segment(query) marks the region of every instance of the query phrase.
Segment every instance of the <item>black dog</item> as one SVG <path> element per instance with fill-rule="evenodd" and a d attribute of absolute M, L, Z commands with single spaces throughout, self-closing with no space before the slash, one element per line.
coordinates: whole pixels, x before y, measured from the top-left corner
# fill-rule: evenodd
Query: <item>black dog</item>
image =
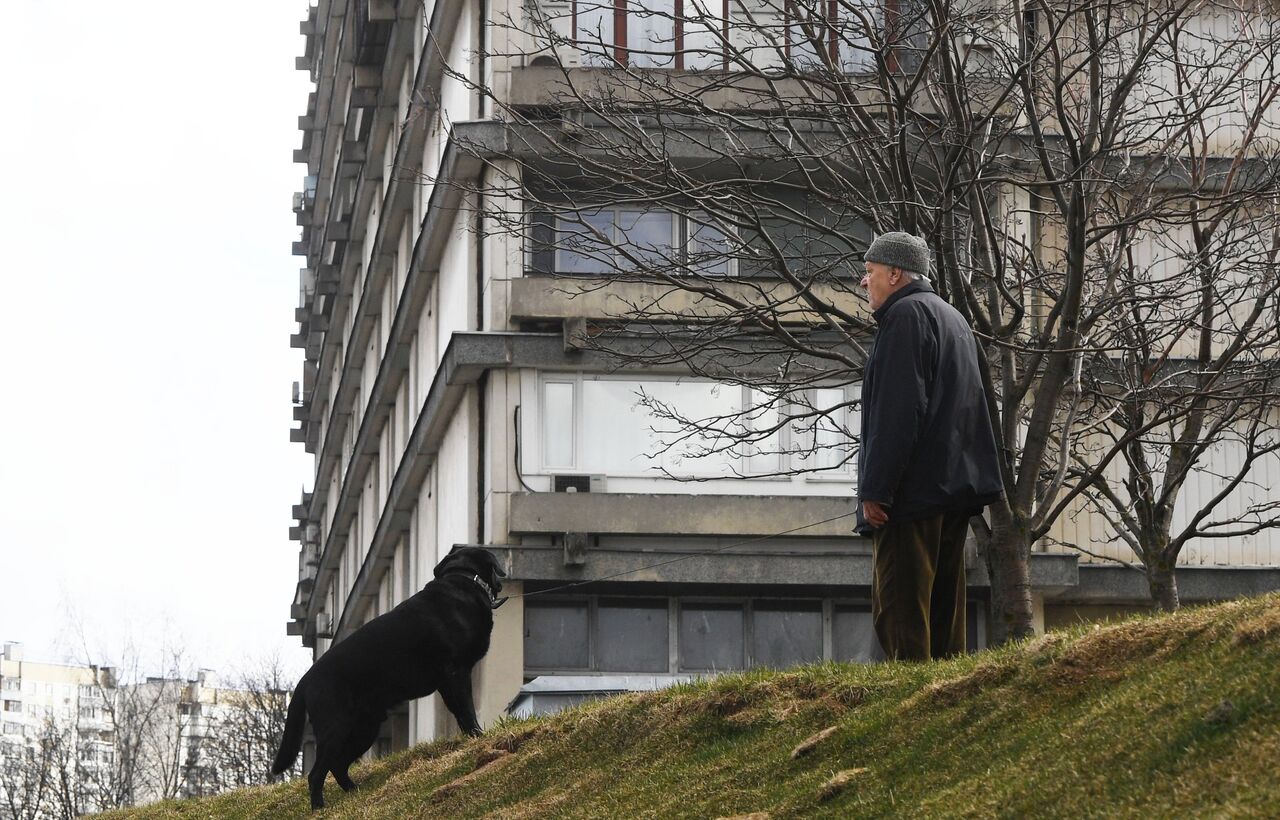
<path fill-rule="evenodd" d="M 426 696 L 438 690 L 463 731 L 474 736 L 481 733 L 472 699 L 471 669 L 488 651 L 500 580 L 504 573 L 492 553 L 476 547 L 455 547 L 434 569 L 435 580 L 389 612 L 370 621 L 322 655 L 298 683 L 291 700 L 281 744 L 271 770 L 277 775 L 291 766 L 300 749 L 305 718 L 310 717 L 316 739 L 316 760 L 308 776 L 312 809 L 323 807 L 323 783 L 330 770 L 345 792 L 357 788 L 347 772 L 350 765 L 372 746 L 389 709 L 402 701 Z"/>

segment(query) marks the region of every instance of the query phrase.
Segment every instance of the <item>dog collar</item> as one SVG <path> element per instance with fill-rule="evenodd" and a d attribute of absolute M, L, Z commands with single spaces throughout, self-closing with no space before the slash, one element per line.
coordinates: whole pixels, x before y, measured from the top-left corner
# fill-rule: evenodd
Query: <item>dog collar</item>
<path fill-rule="evenodd" d="M 492 610 L 496 610 L 509 599 L 504 597 L 500 600 L 496 598 L 491 587 L 477 575 L 473 575 L 473 581 L 483 589 L 489 599 L 489 604 Z"/>

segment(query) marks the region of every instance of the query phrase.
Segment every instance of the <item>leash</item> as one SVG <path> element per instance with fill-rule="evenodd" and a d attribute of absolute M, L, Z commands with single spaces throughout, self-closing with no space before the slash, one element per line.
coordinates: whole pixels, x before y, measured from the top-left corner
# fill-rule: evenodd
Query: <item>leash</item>
<path fill-rule="evenodd" d="M 716 549 L 688 554 L 649 565 L 604 576 L 576 581 L 541 590 L 532 591 L 504 597 L 493 605 L 494 610 L 510 599 L 528 597 L 560 591 L 612 579 L 694 558 L 720 553 L 733 548 L 764 541 L 781 536 L 797 532 L 853 516 L 858 512 L 855 510 L 842 514 L 787 530 L 732 543 Z"/>

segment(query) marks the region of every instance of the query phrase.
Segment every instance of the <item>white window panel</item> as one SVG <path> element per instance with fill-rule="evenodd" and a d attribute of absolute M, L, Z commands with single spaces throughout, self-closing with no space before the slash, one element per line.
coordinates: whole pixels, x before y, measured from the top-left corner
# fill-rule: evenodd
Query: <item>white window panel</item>
<path fill-rule="evenodd" d="M 606 66 L 612 64 L 616 45 L 614 35 L 614 0 L 576 0 L 576 30 L 575 35 L 581 54 L 581 63 L 585 66 Z"/>
<path fill-rule="evenodd" d="M 782 432 L 778 431 L 759 441 L 753 441 L 743 447 L 746 464 L 746 472 L 756 475 L 775 473 L 781 470 L 783 462 L 783 450 L 785 446 L 785 437 Z M 778 426 L 782 416 L 780 407 L 781 399 L 759 390 L 749 389 L 748 394 L 749 408 L 744 423 L 753 432 L 762 433 Z"/>
<path fill-rule="evenodd" d="M 826 413 L 819 417 L 814 424 L 814 466 L 819 469 L 845 473 L 850 472 L 852 435 L 849 425 L 850 412 L 847 406 L 840 406 L 848 400 L 844 388 L 821 388 L 813 391 L 814 410 Z"/>
<path fill-rule="evenodd" d="M 606 375 L 546 375 L 538 379 L 538 415 L 528 431 L 537 436 L 539 453 L 530 467 L 536 473 L 572 472 L 605 475 L 626 480 L 660 480 L 675 478 L 726 479 L 721 492 L 742 491 L 742 476 L 757 476 L 775 491 L 803 493 L 805 479 L 847 485 L 853 473 L 852 450 L 853 414 L 845 405 L 857 392 L 843 387 L 806 392 L 804 403 L 735 385 L 690 379 L 632 379 Z M 812 404 L 833 412 L 831 418 L 790 423 L 758 442 L 743 441 L 742 432 L 773 430 L 787 413 Z M 813 471 L 797 477 L 777 475 L 792 469 Z M 693 431 L 672 415 L 707 428 Z M 805 456 L 817 437 L 817 454 Z M 836 489 L 815 491 L 834 495 Z M 798 481 L 790 491 L 784 487 Z"/>
<path fill-rule="evenodd" d="M 543 437 L 542 441 L 543 465 L 549 467 L 574 467 L 575 393 L 575 384 L 571 382 L 546 382 L 543 387 L 542 418 Z"/>
<path fill-rule="evenodd" d="M 683 64 L 686 69 L 695 70 L 720 69 L 724 63 L 724 0 L 683 0 L 684 21 Z"/>
<path fill-rule="evenodd" d="M 632 66 L 670 68 L 675 66 L 675 32 L 674 19 L 675 7 L 674 0 L 628 0 L 627 31 L 628 61 Z"/>
<path fill-rule="evenodd" d="M 883 15 L 880 6 L 873 2 L 859 4 L 845 0 L 841 0 L 838 7 L 840 18 L 835 27 L 837 52 L 841 68 L 845 73 L 864 73 L 875 69 L 875 55 L 872 49 L 870 31 L 882 29 L 883 23 Z"/>
<path fill-rule="evenodd" d="M 657 448 L 650 412 L 639 404 L 638 392 L 642 383 L 628 380 L 583 379 L 583 404 L 582 423 L 580 432 L 583 445 L 581 462 L 584 472 L 636 475 L 649 474 L 661 463 L 655 456 Z"/>

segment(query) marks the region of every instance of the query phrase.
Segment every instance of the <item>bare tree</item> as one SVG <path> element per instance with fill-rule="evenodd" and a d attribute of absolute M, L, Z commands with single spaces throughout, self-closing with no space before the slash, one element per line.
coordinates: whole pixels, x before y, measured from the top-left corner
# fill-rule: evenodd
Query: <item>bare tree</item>
<path fill-rule="evenodd" d="M 287 678 L 277 656 L 258 664 L 256 668 L 240 672 L 231 689 L 221 690 L 216 722 L 203 749 L 203 755 L 214 779 L 210 786 L 215 791 L 267 783 L 270 779 L 270 765 L 284 730 L 288 703 L 294 683 Z M 301 775 L 301 761 L 284 774 L 288 778 Z"/>
<path fill-rule="evenodd" d="M 1147 578 L 1154 604 L 1168 611 L 1179 606 L 1175 568 L 1185 548 L 1195 539 L 1238 538 L 1280 525 L 1272 494 L 1251 487 L 1259 466 L 1273 464 L 1280 441 L 1280 421 L 1273 412 L 1280 347 L 1276 297 L 1280 292 L 1279 146 L 1273 129 L 1280 111 L 1280 18 L 1263 14 L 1233 16 L 1221 5 L 1205 13 L 1206 23 L 1194 29 L 1184 23 L 1165 29 L 1159 48 L 1168 68 L 1147 84 L 1147 109 L 1164 110 L 1177 126 L 1165 140 L 1166 152 L 1178 159 L 1176 180 L 1147 190 L 1113 192 L 1102 205 L 1119 213 L 1136 197 L 1144 196 L 1143 219 L 1124 226 L 1100 250 L 1101 263 L 1117 272 L 1112 281 L 1118 300 L 1095 341 L 1107 355 L 1092 355 L 1079 399 L 1090 407 L 1068 445 L 1072 463 L 1060 462 L 1074 489 L 1057 502 L 1060 511 L 1082 492 L 1113 534 L 1131 548 Z M 1185 492 L 1189 480 L 1198 492 Z"/>
<path fill-rule="evenodd" d="M 6 741 L 0 755 L 0 789 L 5 799 L 0 814 L 6 820 L 33 820 L 55 814 L 58 803 L 58 794 L 62 779 L 61 767 L 65 760 L 64 747 L 67 741 L 66 732 L 60 729 L 51 717 L 46 719 L 37 736 L 24 743 Z"/>
<path fill-rule="evenodd" d="M 1274 75 L 1256 70 L 1275 54 L 1275 27 L 1244 25 L 1268 7 L 1252 2 L 1015 1 L 1010 7 L 936 0 L 883 5 L 846 0 L 733 0 L 729 5 L 649 0 L 638 3 L 532 1 L 483 33 L 470 63 L 445 67 L 452 81 L 481 92 L 494 126 L 451 127 L 451 151 L 480 160 L 478 178 L 457 183 L 482 235 L 504 234 L 528 251 L 525 273 L 594 308 L 584 320 L 565 325 L 568 343 L 609 353 L 628 366 L 671 366 L 754 390 L 751 404 L 693 418 L 655 396 L 644 399 L 655 415 L 675 422 L 667 445 L 748 457 L 770 448 L 804 456 L 779 469 L 824 469 L 853 457 L 822 432 L 828 426 L 855 440 L 842 415 L 856 399 L 816 400 L 816 387 L 857 383 L 873 325 L 854 287 L 871 233 L 900 228 L 925 236 L 935 250 L 934 288 L 968 318 L 979 340 L 1007 498 L 974 527 L 993 582 L 994 640 L 1032 632 L 1029 556 L 1077 494 L 1102 492 L 1093 475 L 1159 424 L 1194 430 L 1205 403 L 1164 400 L 1103 452 L 1072 447 L 1084 424 L 1085 376 L 1113 371 L 1131 345 L 1114 323 L 1152 310 L 1163 297 L 1139 282 L 1148 272 L 1118 263 L 1138 233 L 1177 223 L 1203 232 L 1210 213 L 1237 213 L 1276 184 L 1263 126 L 1273 127 Z M 1221 121 L 1220 100 L 1243 93 L 1257 122 Z M 1166 378 L 1163 388 L 1220 396 L 1224 385 Z M 1201 39 L 1191 61 L 1188 39 L 1225 19 L 1227 36 Z M 426 100 L 420 110 L 442 130 L 448 101 Z M 1232 428 L 1207 426 L 1191 434 L 1197 441 Z M 1211 299 L 1258 297 L 1217 289 Z M 524 65 L 519 83 L 501 69 Z M 550 320 L 529 309 L 528 326 Z"/>

